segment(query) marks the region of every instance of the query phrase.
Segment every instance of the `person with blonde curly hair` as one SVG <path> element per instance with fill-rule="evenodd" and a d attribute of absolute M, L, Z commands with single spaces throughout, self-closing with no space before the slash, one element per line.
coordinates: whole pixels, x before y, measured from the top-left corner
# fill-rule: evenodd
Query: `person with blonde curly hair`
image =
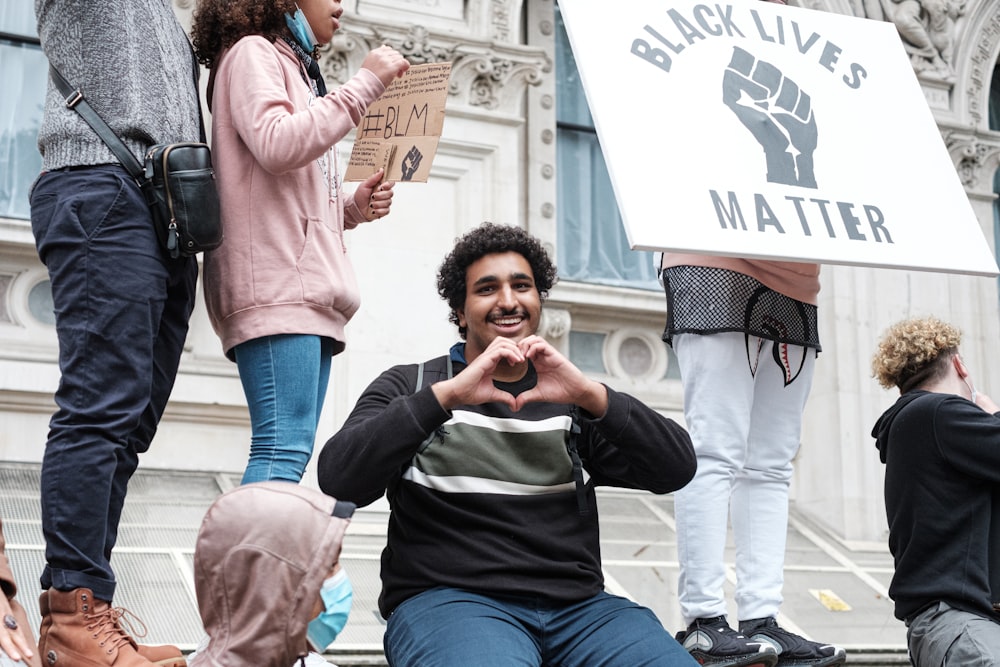
<path fill-rule="evenodd" d="M 951 359 L 956 353 L 961 340 L 961 332 L 954 327 L 935 318 L 905 320 L 894 325 L 886 333 L 872 362 L 873 375 L 885 389 L 897 387 L 902 394 L 925 380 L 940 376 Z"/>
<path fill-rule="evenodd" d="M 884 492 L 889 531 L 889 546 L 896 566 L 889 593 L 895 604 L 895 616 L 906 623 L 910 657 L 917 667 L 939 667 L 957 664 L 969 667 L 996 665 L 995 657 L 1000 654 L 1000 476 L 1000 407 L 988 396 L 977 391 L 959 351 L 961 331 L 933 317 L 901 321 L 885 331 L 872 360 L 873 375 L 884 388 L 898 387 L 901 396 L 878 420 L 872 433 L 886 468 Z"/>

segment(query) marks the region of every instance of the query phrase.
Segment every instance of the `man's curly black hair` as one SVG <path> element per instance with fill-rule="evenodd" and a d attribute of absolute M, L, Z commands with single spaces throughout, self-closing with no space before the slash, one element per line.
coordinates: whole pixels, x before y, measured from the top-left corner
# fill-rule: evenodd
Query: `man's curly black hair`
<path fill-rule="evenodd" d="M 542 244 L 524 230 L 515 226 L 485 222 L 457 239 L 455 246 L 440 266 L 437 276 L 437 287 L 439 295 L 448 303 L 450 309 L 449 320 L 458 326 L 461 337 L 466 338 L 466 328 L 459 325 L 457 310 L 464 308 L 466 296 L 466 273 L 469 266 L 486 255 L 515 251 L 526 259 L 531 268 L 536 287 L 543 302 L 548 295 L 548 291 L 557 281 L 556 268 Z"/>

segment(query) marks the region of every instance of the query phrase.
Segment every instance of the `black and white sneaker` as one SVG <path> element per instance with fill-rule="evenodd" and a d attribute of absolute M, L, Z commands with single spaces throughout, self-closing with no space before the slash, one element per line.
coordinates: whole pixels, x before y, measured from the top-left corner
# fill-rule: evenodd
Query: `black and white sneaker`
<path fill-rule="evenodd" d="M 841 665 L 846 661 L 846 651 L 842 648 L 810 641 L 781 628 L 773 617 L 740 621 L 740 630 L 750 641 L 757 642 L 773 648 L 778 655 L 777 667 L 833 667 Z"/>
<path fill-rule="evenodd" d="M 730 627 L 724 615 L 720 617 L 696 619 L 683 631 L 677 633 L 676 639 L 692 656 L 700 664 L 715 667 L 774 667 L 778 660 L 777 652 L 771 643 L 762 644 L 754 640 L 749 640 L 743 635 Z"/>

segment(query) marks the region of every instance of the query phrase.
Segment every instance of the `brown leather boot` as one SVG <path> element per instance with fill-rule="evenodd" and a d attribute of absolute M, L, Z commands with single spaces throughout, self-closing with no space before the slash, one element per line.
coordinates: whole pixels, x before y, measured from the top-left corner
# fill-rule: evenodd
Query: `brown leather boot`
<path fill-rule="evenodd" d="M 155 665 L 163 667 L 187 667 L 187 662 L 183 654 L 177 647 L 170 645 L 142 645 L 132 641 L 138 654 Z M 49 591 L 45 590 L 41 594 L 39 600 L 39 607 L 41 614 L 40 634 L 45 633 L 52 624 L 52 618 L 49 607 L 48 595 Z M 114 608 L 119 620 L 119 627 L 121 627 L 120 619 L 127 612 L 122 608 Z"/>
<path fill-rule="evenodd" d="M 111 607 L 108 602 L 96 599 L 90 589 L 80 588 L 71 591 L 47 590 L 40 598 L 40 610 L 42 614 L 39 643 L 39 651 L 44 665 L 51 667 L 151 667 L 154 663 L 140 655 L 134 641 L 118 624 L 123 611 Z"/>
<path fill-rule="evenodd" d="M 156 665 L 164 667 L 187 667 L 187 661 L 182 652 L 176 646 L 168 645 L 149 645 L 137 644 L 137 651 L 142 657 Z"/>

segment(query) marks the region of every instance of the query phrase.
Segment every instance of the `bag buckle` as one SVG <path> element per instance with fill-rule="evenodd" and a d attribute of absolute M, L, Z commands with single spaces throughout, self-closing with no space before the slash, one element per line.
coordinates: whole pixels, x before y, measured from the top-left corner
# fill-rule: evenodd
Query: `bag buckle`
<path fill-rule="evenodd" d="M 77 104 L 84 99 L 83 94 L 80 89 L 77 89 L 64 99 L 66 107 L 70 109 L 74 109 Z"/>

